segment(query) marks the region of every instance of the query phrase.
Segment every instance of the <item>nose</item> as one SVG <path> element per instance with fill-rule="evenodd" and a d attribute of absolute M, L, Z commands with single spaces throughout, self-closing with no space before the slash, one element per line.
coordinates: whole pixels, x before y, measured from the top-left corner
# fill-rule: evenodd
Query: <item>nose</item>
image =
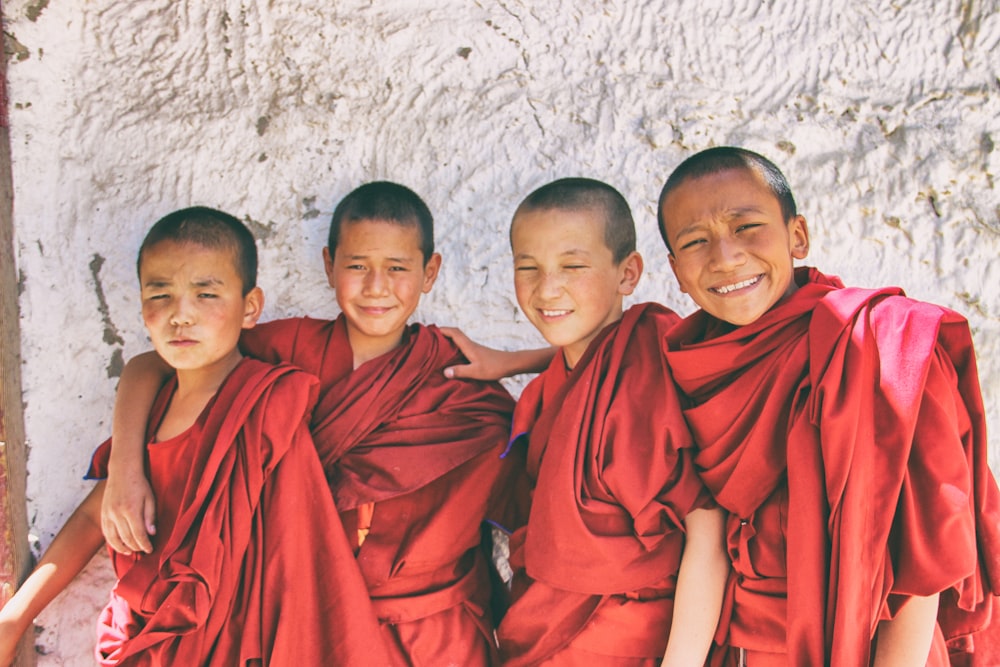
<path fill-rule="evenodd" d="M 175 300 L 175 307 L 170 317 L 170 324 L 176 327 L 191 326 L 194 321 L 194 312 L 193 305 L 189 297 L 183 296 Z"/>
<path fill-rule="evenodd" d="M 711 258 L 712 266 L 715 270 L 726 271 L 731 270 L 740 266 L 746 261 L 746 255 L 742 247 L 735 239 L 724 237 L 716 240 L 712 245 L 712 249 Z"/>
<path fill-rule="evenodd" d="M 564 288 L 565 282 L 564 278 L 561 274 L 552 272 L 542 272 L 539 279 L 538 292 L 541 297 L 548 299 L 555 298 L 561 295 Z"/>
<path fill-rule="evenodd" d="M 364 283 L 365 293 L 370 296 L 383 296 L 388 294 L 388 290 L 389 282 L 388 277 L 384 271 L 375 269 L 368 272 Z"/>

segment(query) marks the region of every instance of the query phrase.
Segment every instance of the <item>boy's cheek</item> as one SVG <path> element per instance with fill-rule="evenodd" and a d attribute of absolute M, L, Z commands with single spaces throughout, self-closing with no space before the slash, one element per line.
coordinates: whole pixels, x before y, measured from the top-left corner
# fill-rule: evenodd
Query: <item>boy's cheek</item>
<path fill-rule="evenodd" d="M 142 307 L 141 314 L 144 325 L 148 327 L 154 325 L 158 316 L 159 309 L 154 305 L 145 305 Z"/>
<path fill-rule="evenodd" d="M 682 293 L 690 293 L 690 290 L 688 286 L 688 280 L 683 266 L 679 266 L 675 263 L 672 264 L 673 271 L 678 285 Z"/>

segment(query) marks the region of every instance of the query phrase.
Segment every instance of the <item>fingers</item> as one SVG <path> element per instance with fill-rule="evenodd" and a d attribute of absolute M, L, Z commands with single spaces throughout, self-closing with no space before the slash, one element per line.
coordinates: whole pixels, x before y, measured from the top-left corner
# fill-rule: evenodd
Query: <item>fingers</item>
<path fill-rule="evenodd" d="M 101 528 L 107 543 L 113 550 L 124 555 L 131 555 L 132 551 L 125 543 L 120 535 L 116 524 L 102 512 Z"/>
<path fill-rule="evenodd" d="M 144 523 L 140 517 L 129 517 L 119 519 L 117 526 L 119 535 L 123 544 L 129 552 L 139 552 L 150 553 L 152 550 L 152 545 L 145 528 Z"/>
<path fill-rule="evenodd" d="M 155 500 L 148 486 L 133 498 L 119 501 L 106 492 L 101 514 L 101 528 L 106 540 L 111 548 L 125 555 L 137 552 L 151 553 L 153 548 L 150 535 L 155 533 Z"/>
<path fill-rule="evenodd" d="M 125 517 L 127 529 L 122 532 L 123 541 L 131 550 L 151 553 L 153 549 L 148 530 L 148 526 L 152 523 L 153 509 L 153 501 L 150 495 L 144 499 L 142 511 L 138 515 L 130 514 Z"/>
<path fill-rule="evenodd" d="M 122 532 L 122 536 L 128 546 L 134 550 L 146 553 L 152 553 L 153 547 L 149 535 L 155 532 L 155 498 L 147 479 L 143 477 L 136 481 L 136 485 L 133 489 L 132 501 L 121 507 L 119 527 Z M 126 530 L 121 524 L 123 520 L 128 525 Z M 148 529 L 153 526 L 152 532 Z"/>
<path fill-rule="evenodd" d="M 477 343 L 471 339 L 463 332 L 459 329 L 454 327 L 441 327 L 440 331 L 456 345 L 464 356 L 473 364 L 477 363 L 480 353 L 484 350 L 488 349 Z M 456 377 L 466 377 L 463 375 L 456 375 Z"/>
<path fill-rule="evenodd" d="M 471 366 L 468 364 L 448 367 L 443 370 L 445 377 L 452 379 L 458 379 L 469 378 L 468 370 Z"/>
<path fill-rule="evenodd" d="M 156 535 L 155 516 L 155 499 L 150 495 L 144 506 L 144 525 L 147 535 Z M 150 543 L 150 550 L 152 545 Z"/>
<path fill-rule="evenodd" d="M 439 327 L 439 329 L 443 335 L 452 340 L 455 344 L 461 348 L 473 342 L 471 340 L 461 329 L 454 327 Z"/>
<path fill-rule="evenodd" d="M 466 358 L 470 360 L 471 364 L 458 365 L 445 368 L 443 372 L 446 377 L 452 379 L 458 378 L 459 379 L 468 378 L 475 379 L 475 375 L 470 372 L 470 366 L 474 364 L 475 360 L 469 356 L 474 357 L 473 347 L 474 343 L 461 329 L 454 327 L 439 327 L 441 333 L 454 342 Z"/>

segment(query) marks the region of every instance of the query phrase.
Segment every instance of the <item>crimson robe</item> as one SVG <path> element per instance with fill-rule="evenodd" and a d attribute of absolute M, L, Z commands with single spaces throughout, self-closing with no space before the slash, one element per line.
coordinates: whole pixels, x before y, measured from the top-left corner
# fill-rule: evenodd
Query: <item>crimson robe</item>
<path fill-rule="evenodd" d="M 519 471 L 518 461 L 501 459 L 509 431 L 513 400 L 499 384 L 446 379 L 442 369 L 464 361 L 455 345 L 433 326 L 411 325 L 401 346 L 352 370 L 353 359 L 343 316 L 332 322 L 305 318 L 269 322 L 245 333 L 242 346 L 255 356 L 292 363 L 320 377 L 320 399 L 310 427 L 336 504 L 342 514 L 384 634 L 393 651 L 396 665 L 487 665 L 495 660 L 495 645 L 490 607 L 491 587 L 487 560 L 480 546 L 483 519 L 508 522 L 510 484 Z"/>
<path fill-rule="evenodd" d="M 667 361 L 691 406 L 684 411 L 700 449 L 696 462 L 718 503 L 729 511 L 728 544 L 737 579 L 732 594 L 731 644 L 755 651 L 787 654 L 789 664 L 852 667 L 869 664 L 872 639 L 879 621 L 891 618 L 906 598 L 942 592 L 938 625 L 953 651 L 972 651 L 971 634 L 987 625 L 1000 585 L 1000 496 L 988 466 L 984 414 L 968 322 L 950 310 L 905 298 L 899 289 L 850 289 L 810 268 L 795 271 L 799 289 L 755 322 L 737 329 L 698 311 L 668 333 Z M 939 636 L 928 664 L 947 664 Z"/>
<path fill-rule="evenodd" d="M 529 519 L 511 538 L 511 564 L 515 569 L 514 602 L 498 629 L 501 653 L 507 665 L 660 665 L 672 619 L 674 586 L 684 543 L 684 517 L 692 510 L 713 505 L 693 466 L 692 440 L 681 413 L 675 388 L 660 350 L 665 331 L 679 319 L 674 313 L 653 303 L 631 307 L 619 322 L 605 328 L 570 373 L 561 354 L 523 390 L 515 411 L 514 433 L 528 438 L 527 467 L 534 489 Z"/>
<path fill-rule="evenodd" d="M 288 366 L 279 367 L 246 358 L 231 372 L 190 429 L 166 442 L 151 442 L 176 386 L 175 378 L 160 392 L 150 416 L 147 455 L 149 478 L 157 499 L 158 529 L 152 554 L 126 555 L 110 551 L 118 581 L 98 624 L 98 659 L 102 665 L 214 665 L 221 666 L 389 665 L 386 647 L 370 640 L 378 625 L 333 503 L 307 427 L 307 420 L 316 398 L 316 379 Z M 89 477 L 105 477 L 110 440 L 95 452 Z"/>

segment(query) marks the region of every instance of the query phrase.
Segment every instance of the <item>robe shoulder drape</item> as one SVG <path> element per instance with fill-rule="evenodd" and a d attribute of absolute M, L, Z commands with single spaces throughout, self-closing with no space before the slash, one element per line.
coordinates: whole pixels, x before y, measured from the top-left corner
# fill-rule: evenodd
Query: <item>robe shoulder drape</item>
<path fill-rule="evenodd" d="M 735 329 L 699 311 L 669 332 L 667 359 L 690 406 L 684 412 L 700 448 L 696 462 L 718 502 L 730 512 L 728 540 L 737 580 L 732 597 L 731 643 L 753 650 L 787 654 L 790 664 L 827 664 L 844 667 L 868 664 L 877 622 L 891 618 L 908 597 L 942 593 L 939 626 L 955 654 L 972 650 L 974 633 L 988 624 L 1000 581 L 1000 496 L 988 467 L 984 415 L 970 333 L 965 319 L 948 309 L 908 299 L 898 289 L 866 290 L 851 288 L 810 268 L 795 271 L 799 289 L 753 324 Z"/>
<path fill-rule="evenodd" d="M 344 317 L 331 321 L 299 319 L 269 323 L 249 331 L 241 343 L 250 352 L 270 360 L 286 360 L 320 377 L 320 397 L 311 428 L 336 504 L 341 511 L 383 630 L 395 651 L 397 664 L 490 664 L 495 660 L 489 563 L 480 546 L 484 519 L 507 525 L 517 511 L 513 490 L 523 469 L 514 458 L 502 459 L 514 402 L 500 384 L 446 379 L 442 369 L 464 361 L 455 345 L 433 326 L 410 325 L 401 346 L 354 369 Z"/>
<path fill-rule="evenodd" d="M 661 349 L 664 333 L 678 318 L 670 311 L 653 303 L 630 307 L 620 322 L 608 326 L 591 345 L 571 373 L 566 371 L 562 354 L 524 390 L 515 412 L 513 448 L 527 446 L 527 468 L 534 487 L 529 519 L 511 538 L 511 563 L 515 567 L 514 602 L 498 631 L 505 665 L 549 664 L 634 665 L 660 664 L 672 618 L 674 586 L 684 542 L 684 517 L 692 510 L 713 505 L 695 471 L 691 441 Z"/>
<path fill-rule="evenodd" d="M 193 426 L 177 438 L 148 445 L 148 470 L 158 505 L 158 530 L 153 553 L 130 556 L 111 553 L 118 581 L 99 623 L 98 656 L 103 665 L 249 665 L 298 667 L 305 664 L 388 664 L 388 653 L 382 644 L 365 639 L 377 634 L 377 621 L 325 481 L 307 426 L 317 389 L 316 379 L 288 366 L 277 367 L 247 358 L 235 368 Z M 166 409 L 175 385 L 173 381 L 161 391 L 150 417 L 150 440 Z M 94 455 L 90 477 L 105 476 L 110 441 Z"/>

